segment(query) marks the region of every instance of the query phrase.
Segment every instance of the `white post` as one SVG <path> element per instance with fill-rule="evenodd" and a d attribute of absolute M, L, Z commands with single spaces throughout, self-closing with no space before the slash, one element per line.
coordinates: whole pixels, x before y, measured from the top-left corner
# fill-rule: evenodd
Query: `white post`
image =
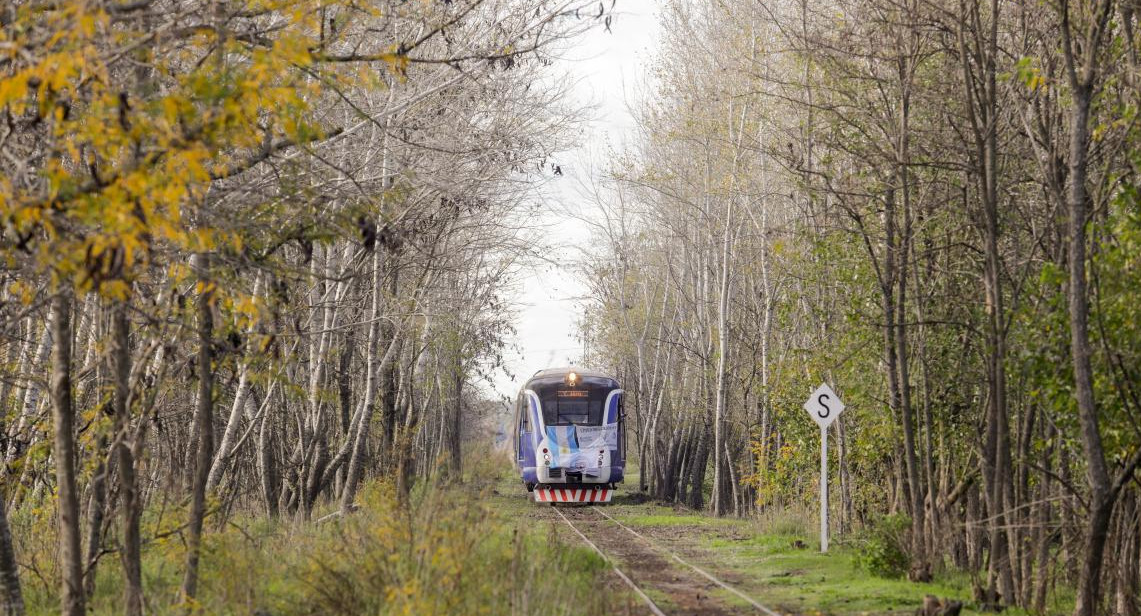
<path fill-rule="evenodd" d="M 826 553 L 828 549 L 828 461 L 827 450 L 828 428 L 845 409 L 844 405 L 828 385 L 824 382 L 813 392 L 803 406 L 809 415 L 821 428 L 820 506 L 820 520 L 821 528 L 820 547 L 822 553 Z"/>
<path fill-rule="evenodd" d="M 821 450 L 820 503 L 820 529 L 821 535 L 820 539 L 821 553 L 828 553 L 828 485 L 827 462 L 827 441 L 828 431 L 827 427 L 821 427 Z"/>

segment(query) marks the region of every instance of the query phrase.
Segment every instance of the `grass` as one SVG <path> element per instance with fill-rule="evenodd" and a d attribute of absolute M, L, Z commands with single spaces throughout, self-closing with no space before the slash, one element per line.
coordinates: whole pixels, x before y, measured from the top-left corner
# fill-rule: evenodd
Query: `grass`
<path fill-rule="evenodd" d="M 931 583 L 912 583 L 903 578 L 887 579 L 871 575 L 858 566 L 859 544 L 834 535 L 829 554 L 820 554 L 816 509 L 791 507 L 768 511 L 748 519 L 718 518 L 682 507 L 656 503 L 626 504 L 636 485 L 636 476 L 620 489 L 607 512 L 681 555 L 685 559 L 713 573 L 755 599 L 782 612 L 837 615 L 912 614 L 927 595 L 964 602 L 963 615 L 980 615 L 973 605 L 970 576 L 962 572 L 943 572 Z M 496 506 L 520 515 L 534 506 L 528 499 L 511 497 L 523 489 L 508 478 L 497 488 L 505 496 L 496 500 Z M 1053 597 L 1049 616 L 1069 614 L 1074 600 L 1067 589 L 1060 589 Z M 724 603 L 745 608 L 748 604 L 731 593 L 718 589 L 711 591 Z M 668 604 L 665 594 L 647 588 L 650 597 Z M 1003 615 L 1026 616 L 1026 611 L 1008 607 Z"/>
<path fill-rule="evenodd" d="M 672 526 L 676 527 L 687 526 L 722 527 L 734 524 L 731 520 L 715 518 L 699 514 L 674 512 L 669 508 L 653 505 L 645 505 L 640 508 L 648 508 L 652 513 L 631 516 L 623 519 L 625 523 L 646 526 Z"/>
<path fill-rule="evenodd" d="M 911 613 L 922 601 L 924 595 L 930 594 L 945 598 L 966 599 L 970 590 L 941 583 L 927 584 L 913 584 L 903 580 L 889 580 L 870 576 L 856 567 L 851 553 L 843 549 L 838 549 L 827 555 L 805 548 L 787 548 L 772 541 L 761 541 L 749 546 L 709 545 L 716 555 L 715 562 L 740 574 L 752 582 L 749 587 L 760 599 L 781 607 L 804 611 L 810 608 L 829 613 L 890 613 L 896 611 Z"/>
<path fill-rule="evenodd" d="M 407 503 L 398 502 L 391 485 L 375 481 L 362 490 L 360 512 L 321 524 L 238 515 L 220 527 L 215 519 L 207 523 L 198 606 L 203 614 L 299 616 L 322 614 L 593 614 L 638 611 L 639 600 L 609 576 L 607 563 L 575 537 L 560 536 L 554 523 L 535 519 L 536 507 L 505 463 L 486 459 L 463 486 L 449 487 L 422 482 Z M 621 489 L 607 512 L 772 608 L 799 614 L 911 614 L 927 594 L 964 601 L 971 615 L 970 580 L 966 574 L 942 574 L 931 585 L 874 577 L 857 567 L 858 546 L 837 536 L 829 554 L 819 554 L 813 511 L 787 509 L 748 519 L 716 518 L 684 508 L 634 502 L 630 481 Z M 12 520 L 29 614 L 47 614 L 59 612 L 54 510 L 17 510 Z M 144 520 L 144 537 L 155 537 L 144 548 L 144 581 L 148 614 L 182 614 L 178 596 L 186 551 L 175 530 L 184 518 L 183 510 L 149 510 Z M 91 614 L 122 613 L 120 568 L 114 553 L 102 559 Z M 1063 590 L 1050 614 L 1065 614 L 1074 603 Z M 744 601 L 720 589 L 709 589 L 723 604 L 745 606 Z M 655 601 L 670 602 L 664 593 L 646 588 Z"/>
<path fill-rule="evenodd" d="M 361 490 L 361 509 L 349 517 L 320 523 L 236 516 L 220 529 L 214 520 L 208 522 L 201 567 L 198 613 L 216 615 L 271 614 L 275 616 L 411 614 L 578 614 L 607 612 L 614 597 L 596 591 L 608 565 L 590 549 L 566 543 L 548 527 L 530 524 L 489 494 L 473 493 L 481 487 L 473 482 L 457 487 L 436 486 L 423 482 L 405 504 L 399 501 L 391 484 L 376 481 Z M 178 596 L 186 551 L 176 534 L 148 543 L 144 549 L 144 582 L 148 614 L 182 614 Z M 122 583 L 118 561 L 112 554 L 100 563 L 97 588 L 88 611 L 95 614 L 122 614 Z M 58 573 L 43 569 L 43 582 L 23 579 L 30 614 L 58 613 Z M 31 534 L 19 547 L 22 562 L 49 562 L 54 552 L 53 542 Z M 54 516 L 49 514 L 35 526 L 52 536 Z M 150 511 L 145 536 L 155 535 L 155 512 Z M 183 516 L 169 511 L 164 515 L 172 525 Z M 531 505 L 520 497 L 518 505 Z"/>
<path fill-rule="evenodd" d="M 807 512 L 785 511 L 766 518 L 745 520 L 712 517 L 690 511 L 654 505 L 612 507 L 609 512 L 617 518 L 740 589 L 755 599 L 777 610 L 805 614 L 912 614 L 928 594 L 964 602 L 963 614 L 979 614 L 972 609 L 970 577 L 962 573 L 941 574 L 933 583 L 913 583 L 903 579 L 887 579 L 875 577 L 860 569 L 856 561 L 858 547 L 834 541 L 828 554 L 820 554 L 813 517 Z M 1057 597 L 1054 613 L 1065 614 L 1072 604 L 1066 605 L 1066 597 Z M 739 598 L 727 594 L 722 597 L 732 605 L 745 605 Z M 1002 613 L 1014 616 L 1025 615 L 1022 610 L 1008 609 Z"/>

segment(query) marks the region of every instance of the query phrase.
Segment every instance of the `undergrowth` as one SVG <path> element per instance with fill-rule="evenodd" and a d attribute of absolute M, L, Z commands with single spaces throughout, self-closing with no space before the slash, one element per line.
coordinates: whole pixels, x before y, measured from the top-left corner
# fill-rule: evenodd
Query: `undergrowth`
<path fill-rule="evenodd" d="M 902 577 L 907 571 L 910 560 L 906 540 L 911 522 L 910 518 L 901 514 L 878 516 L 865 528 L 854 536 L 851 543 L 858 548 L 856 562 L 860 568 L 875 576 L 890 579 Z"/>
<path fill-rule="evenodd" d="M 234 614 L 268 616 L 430 614 L 578 614 L 603 612 L 606 593 L 597 593 L 597 581 L 606 564 L 588 549 L 563 544 L 548 524 L 538 527 L 504 517 L 488 506 L 470 488 L 433 486 L 426 482 L 402 503 L 389 482 L 366 485 L 359 498 L 360 510 L 349 516 L 320 523 L 236 517 L 221 528 L 208 522 L 197 611 L 204 614 Z M 144 548 L 144 583 L 148 614 L 184 614 L 177 600 L 186 549 L 175 533 Z M 98 614 L 122 614 L 122 583 L 114 555 L 102 560 L 90 612 Z M 24 575 L 30 614 L 58 612 L 55 579 L 30 583 Z M 33 533 L 34 543 L 23 542 L 20 557 L 24 563 L 51 563 L 51 542 Z M 42 520 L 24 522 L 37 528 L 55 521 L 49 514 Z M 38 571 L 33 574 L 57 579 L 51 572 Z"/>

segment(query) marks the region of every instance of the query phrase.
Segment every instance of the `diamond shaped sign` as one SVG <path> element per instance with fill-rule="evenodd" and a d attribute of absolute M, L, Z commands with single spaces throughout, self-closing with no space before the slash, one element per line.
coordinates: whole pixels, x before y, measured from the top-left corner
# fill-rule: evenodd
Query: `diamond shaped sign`
<path fill-rule="evenodd" d="M 833 390 L 826 384 L 821 384 L 811 395 L 804 405 L 811 418 L 823 428 L 827 428 L 838 417 L 845 407 Z"/>

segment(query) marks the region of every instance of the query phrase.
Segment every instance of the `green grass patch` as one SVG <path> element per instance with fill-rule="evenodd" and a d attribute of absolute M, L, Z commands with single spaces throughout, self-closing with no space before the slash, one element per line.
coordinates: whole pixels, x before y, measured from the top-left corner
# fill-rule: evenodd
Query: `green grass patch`
<path fill-rule="evenodd" d="M 725 527 L 734 525 L 734 521 L 722 518 L 716 518 L 686 509 L 677 509 L 651 503 L 640 505 L 618 505 L 607 508 L 607 512 L 615 516 L 621 516 L 623 522 L 629 525 L 644 526 L 686 526 Z"/>
<path fill-rule="evenodd" d="M 804 512 L 779 512 L 752 519 L 718 519 L 695 512 L 659 506 L 611 507 L 609 513 L 695 564 L 709 571 L 760 602 L 778 610 L 802 614 L 912 614 L 927 594 L 965 602 L 964 614 L 978 614 L 972 603 L 970 578 L 967 574 L 950 572 L 941 575 L 932 583 L 912 583 L 903 578 L 889 579 L 874 576 L 859 567 L 860 547 L 835 541 L 828 554 L 820 554 L 811 518 Z M 1066 614 L 1073 604 L 1064 597 L 1056 597 L 1052 614 Z M 743 601 L 728 593 L 717 596 L 734 605 L 742 605 Z M 1024 610 L 1008 609 L 1002 613 L 1014 616 L 1025 615 Z"/>
<path fill-rule="evenodd" d="M 841 549 L 825 555 L 808 548 L 801 549 L 787 548 L 772 540 L 728 551 L 714 549 L 716 555 L 714 561 L 750 580 L 749 587 L 761 601 L 800 611 L 811 609 L 832 613 L 870 613 L 913 612 L 926 594 L 963 600 L 967 599 L 968 589 L 941 584 L 913 584 L 903 580 L 890 580 L 871 576 L 857 567 L 851 552 Z"/>

